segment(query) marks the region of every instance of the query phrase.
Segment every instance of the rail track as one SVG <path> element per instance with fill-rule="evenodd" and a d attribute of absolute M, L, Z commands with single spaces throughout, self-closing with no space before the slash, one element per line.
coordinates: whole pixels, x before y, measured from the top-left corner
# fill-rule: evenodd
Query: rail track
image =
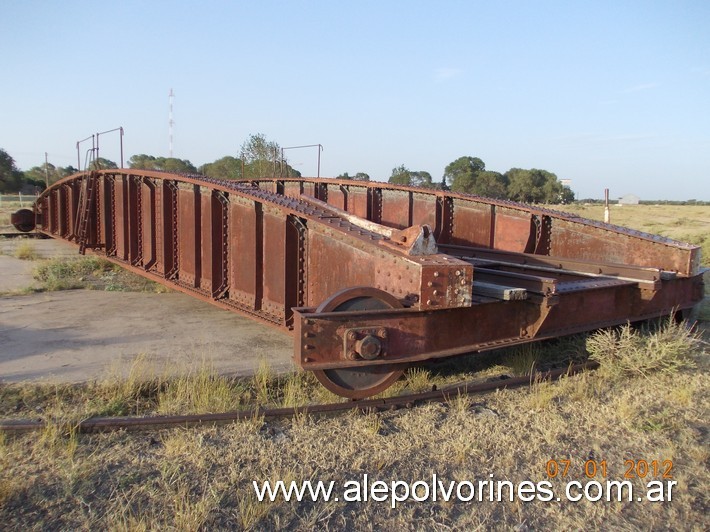
<path fill-rule="evenodd" d="M 19 238 L 42 239 L 46 239 L 51 238 L 43 233 L 33 232 L 26 233 L 20 232 L 6 232 L 4 233 L 0 233 L 0 239 L 4 238 L 6 239 Z"/>
<path fill-rule="evenodd" d="M 221 413 L 161 416 L 123 417 L 93 417 L 82 420 L 75 424 L 66 426 L 67 432 L 82 433 L 108 432 L 121 430 L 132 431 L 146 431 L 182 427 L 194 427 L 202 425 L 225 425 L 236 421 L 258 418 L 288 418 L 300 414 L 317 415 L 330 415 L 352 411 L 375 412 L 409 408 L 429 402 L 444 402 L 463 396 L 481 394 L 501 389 L 510 389 L 529 385 L 534 382 L 555 380 L 589 370 L 597 369 L 598 365 L 592 361 L 567 367 L 540 372 L 524 377 L 495 379 L 480 383 L 465 382 L 440 389 L 379 399 L 367 399 L 345 402 L 282 408 L 257 408 Z M 0 420 L 0 432 L 9 435 L 19 435 L 44 429 L 49 424 L 45 421 L 22 419 L 17 420 Z"/>

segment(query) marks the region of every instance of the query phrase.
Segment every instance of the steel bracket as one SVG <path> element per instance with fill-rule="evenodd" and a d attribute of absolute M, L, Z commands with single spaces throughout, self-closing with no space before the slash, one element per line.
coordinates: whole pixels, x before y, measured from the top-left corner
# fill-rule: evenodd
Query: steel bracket
<path fill-rule="evenodd" d="M 356 327 L 343 330 L 343 355 L 346 360 L 373 360 L 387 354 L 387 329 L 383 327 L 371 328 L 373 327 Z"/>

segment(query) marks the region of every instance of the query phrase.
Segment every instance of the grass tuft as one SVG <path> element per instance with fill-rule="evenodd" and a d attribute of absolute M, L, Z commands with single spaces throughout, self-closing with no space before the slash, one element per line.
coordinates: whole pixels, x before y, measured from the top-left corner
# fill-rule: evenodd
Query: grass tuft
<path fill-rule="evenodd" d="M 14 251 L 14 255 L 17 259 L 33 261 L 38 259 L 39 255 L 36 250 L 34 243 L 29 241 L 24 241 L 19 243 Z"/>
<path fill-rule="evenodd" d="M 418 367 L 414 367 L 409 369 L 405 375 L 407 392 L 412 393 L 421 392 L 426 390 L 430 390 L 432 385 L 431 380 L 431 373 L 426 369 Z"/>
<path fill-rule="evenodd" d="M 512 348 L 510 354 L 505 357 L 504 362 L 512 371 L 517 376 L 522 376 L 531 375 L 535 369 L 542 355 L 540 345 L 541 344 L 535 343 L 526 344 Z"/>
<path fill-rule="evenodd" d="M 283 385 L 282 407 L 293 407 L 304 406 L 310 402 L 310 391 L 312 385 L 309 386 L 308 378 L 308 374 L 302 371 L 296 371 L 288 374 L 285 379 Z"/>
<path fill-rule="evenodd" d="M 453 399 L 449 399 L 445 402 L 449 407 L 456 415 L 460 417 L 466 415 L 473 404 L 473 400 L 471 396 L 462 394 L 457 394 Z"/>
<path fill-rule="evenodd" d="M 76 289 L 95 289 L 109 291 L 132 291 L 161 293 L 171 291 L 167 287 L 131 272 L 125 270 L 102 257 L 88 255 L 80 258 L 59 258 L 42 261 L 35 269 L 34 276 L 42 285 L 42 289 L 46 291 L 54 291 Z"/>
<path fill-rule="evenodd" d="M 600 331 L 590 337 L 587 342 L 590 358 L 600 363 L 602 373 L 613 378 L 636 375 L 648 376 L 653 373 L 674 373 L 684 368 L 694 366 L 691 355 L 700 342 L 699 335 L 691 330 L 683 323 L 679 323 L 671 316 L 656 329 L 634 329 L 628 324 L 620 328 Z"/>
<path fill-rule="evenodd" d="M 157 411 L 162 414 L 175 414 L 212 413 L 229 411 L 237 409 L 241 405 L 246 392 L 246 387 L 242 384 L 229 379 L 216 373 L 213 367 L 203 364 L 197 371 L 168 381 L 164 389 L 157 394 Z"/>
<path fill-rule="evenodd" d="M 64 259 L 52 259 L 42 262 L 36 267 L 34 275 L 35 279 L 41 282 L 45 290 L 50 291 L 54 291 L 81 288 L 86 287 L 85 280 L 88 275 L 105 273 L 113 269 L 114 265 L 107 260 L 96 257 L 82 257 L 84 258 L 70 260 Z"/>
<path fill-rule="evenodd" d="M 215 495 L 205 490 L 199 495 L 195 495 L 192 491 L 189 484 L 184 481 L 174 484 L 170 483 L 166 483 L 166 489 L 171 491 L 173 523 L 176 530 L 201 530 L 205 525 L 211 512 L 216 508 L 218 502 Z M 206 478 L 204 484 L 208 484 Z"/>
<path fill-rule="evenodd" d="M 258 405 L 268 405 L 271 397 L 270 389 L 273 378 L 272 370 L 266 360 L 262 360 L 252 379 L 255 399 Z"/>
<path fill-rule="evenodd" d="M 246 531 L 250 531 L 255 529 L 269 513 L 271 509 L 271 505 L 264 501 L 260 502 L 254 494 L 253 490 L 245 490 L 244 495 L 238 499 L 235 513 L 242 530 Z"/>

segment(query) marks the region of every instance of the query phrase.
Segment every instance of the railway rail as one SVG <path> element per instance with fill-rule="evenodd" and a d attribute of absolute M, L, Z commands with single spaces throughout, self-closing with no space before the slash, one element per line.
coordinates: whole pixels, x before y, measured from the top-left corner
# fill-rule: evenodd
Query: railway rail
<path fill-rule="evenodd" d="M 410 408 L 428 402 L 443 402 L 453 400 L 458 397 L 486 393 L 501 389 L 510 389 L 529 385 L 534 382 L 554 380 L 599 367 L 594 361 L 568 367 L 541 372 L 536 372 L 529 376 L 513 378 L 497 379 L 481 383 L 467 382 L 429 391 L 386 398 L 282 408 L 258 408 L 221 413 L 163 416 L 121 417 L 94 417 L 82 420 L 75 425 L 66 428 L 77 433 L 91 433 L 123 430 L 130 431 L 143 431 L 182 427 L 191 427 L 203 425 L 221 425 L 238 421 L 262 417 L 266 419 L 276 418 L 293 417 L 299 414 L 320 415 L 330 415 L 352 411 L 373 412 Z M 43 430 L 47 425 L 45 421 L 22 419 L 18 420 L 0 420 L 0 434 L 17 435 Z"/>
<path fill-rule="evenodd" d="M 43 239 L 51 238 L 46 235 L 41 233 L 35 233 L 13 232 L 8 232 L 4 233 L 0 233 L 0 239 L 7 238 L 5 239 L 20 238 Z"/>
<path fill-rule="evenodd" d="M 21 209 L 11 217 L 17 230 L 39 233 L 76 244 L 79 253 L 94 252 L 132 271 L 229 310 L 241 313 L 293 335 L 295 364 L 314 374 L 325 387 L 341 396 L 360 400 L 386 390 L 412 363 L 482 351 L 689 311 L 704 297 L 698 246 L 537 207 L 438 190 L 396 186 L 383 183 L 311 178 L 273 178 L 254 181 L 231 181 L 132 169 L 113 169 L 78 173 L 53 184 L 38 197 L 32 209 Z M 160 315 L 147 317 L 159 329 Z"/>

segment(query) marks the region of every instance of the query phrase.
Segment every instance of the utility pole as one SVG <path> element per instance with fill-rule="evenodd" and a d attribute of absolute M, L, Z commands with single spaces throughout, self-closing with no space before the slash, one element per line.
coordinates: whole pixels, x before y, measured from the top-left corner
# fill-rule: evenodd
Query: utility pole
<path fill-rule="evenodd" d="M 173 115 L 173 105 L 174 93 L 171 87 L 169 95 L 169 157 L 172 158 L 173 156 L 173 128 L 174 124 Z"/>

